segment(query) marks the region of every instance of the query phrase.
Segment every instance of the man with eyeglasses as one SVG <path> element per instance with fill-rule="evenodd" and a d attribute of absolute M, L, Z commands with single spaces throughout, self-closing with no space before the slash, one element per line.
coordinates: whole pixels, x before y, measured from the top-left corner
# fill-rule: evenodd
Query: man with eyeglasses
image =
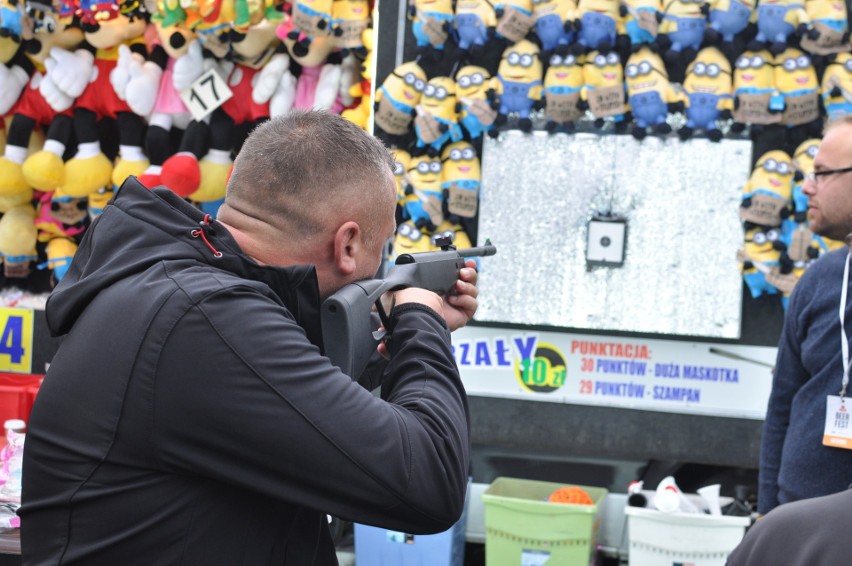
<path fill-rule="evenodd" d="M 849 333 L 845 319 L 852 320 L 852 307 L 846 297 L 849 284 L 848 248 L 844 247 L 822 257 L 805 272 L 791 296 L 778 351 L 773 384 L 764 426 L 761 449 L 758 512 L 765 515 L 780 504 L 823 496 L 845 490 L 852 482 L 852 434 L 847 415 L 852 406 L 846 399 L 849 370 Z M 806 175 L 803 191 L 808 198 L 808 214 L 811 230 L 817 235 L 843 241 L 852 231 L 852 115 L 827 124 L 823 140 L 814 160 L 814 171 Z"/>

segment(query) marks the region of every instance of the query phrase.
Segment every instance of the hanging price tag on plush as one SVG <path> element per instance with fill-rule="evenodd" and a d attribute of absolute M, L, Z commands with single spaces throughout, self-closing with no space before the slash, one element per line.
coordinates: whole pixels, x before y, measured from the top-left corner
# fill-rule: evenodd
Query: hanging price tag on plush
<path fill-rule="evenodd" d="M 211 68 L 197 79 L 191 86 L 180 93 L 180 97 L 189 110 L 196 121 L 202 120 L 229 99 L 233 97 L 233 93 L 226 83 L 215 70 Z"/>
<path fill-rule="evenodd" d="M 31 373 L 32 367 L 33 333 L 34 319 L 32 310 L 28 309 L 6 308 L 0 308 L 0 371 L 6 371 L 18 373 Z"/>

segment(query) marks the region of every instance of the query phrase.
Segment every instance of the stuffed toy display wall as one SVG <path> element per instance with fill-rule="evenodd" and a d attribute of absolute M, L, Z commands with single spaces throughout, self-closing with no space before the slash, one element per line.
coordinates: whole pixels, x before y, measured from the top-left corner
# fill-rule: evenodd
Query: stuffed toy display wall
<path fill-rule="evenodd" d="M 345 115 L 365 129 L 369 123 L 372 70 L 372 3 L 365 0 L 329 0 L 324 4 L 270 0 L 156 1 L 121 0 L 115 3 L 73 0 L 49 3 L 20 0 L 0 9 L 0 113 L 4 117 L 0 151 L 0 249 L 4 269 L 0 282 L 38 293 L 47 291 L 66 273 L 82 235 L 127 176 L 135 174 L 146 187 L 164 185 L 214 216 L 222 201 L 233 160 L 250 130 L 261 121 L 294 108 L 320 108 Z"/>
<path fill-rule="evenodd" d="M 813 235 L 807 228 L 807 197 L 800 191 L 808 160 L 791 156 L 814 151 L 825 120 L 852 114 L 852 60 L 847 5 L 823 1 L 761 0 L 549 0 L 496 3 L 477 0 L 457 0 L 451 4 L 410 0 L 405 58 L 389 75 L 377 77 L 376 132 L 397 154 L 401 236 L 396 244 L 409 250 L 413 236 L 421 247 L 446 220 L 455 220 L 471 241 L 476 239 L 477 218 L 450 209 L 463 201 L 463 210 L 476 211 L 480 195 L 478 158 L 485 136 L 499 138 L 507 129 L 570 136 L 577 132 L 606 135 L 631 133 L 638 141 L 650 136 L 677 138 L 684 144 L 696 138 L 717 142 L 729 139 L 752 141 L 754 172 L 743 191 L 743 249 L 739 252 L 746 292 L 757 299 L 772 295 L 786 299 L 805 267 L 835 244 Z M 476 155 L 477 166 L 460 178 L 451 156 Z M 444 176 L 441 196 L 421 185 L 423 176 Z M 754 218 L 769 203 L 774 219 Z M 776 185 L 768 180 L 783 184 L 771 199 L 765 192 Z M 447 94 L 439 106 L 433 93 Z"/>

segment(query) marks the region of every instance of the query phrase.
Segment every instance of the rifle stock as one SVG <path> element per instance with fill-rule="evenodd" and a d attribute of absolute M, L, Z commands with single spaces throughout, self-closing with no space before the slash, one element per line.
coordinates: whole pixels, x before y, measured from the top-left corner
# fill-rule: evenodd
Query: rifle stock
<path fill-rule="evenodd" d="M 399 255 L 384 280 L 375 279 L 356 282 L 345 286 L 324 301 L 321 310 L 324 354 L 347 375 L 356 379 L 362 374 L 383 335 L 374 332 L 371 310 L 374 303 L 383 317 L 384 312 L 379 301 L 384 293 L 408 287 L 424 288 L 443 296 L 453 289 L 466 258 L 495 255 L 496 248 L 488 239 L 484 246 L 459 250 L 447 246 L 440 251 Z"/>

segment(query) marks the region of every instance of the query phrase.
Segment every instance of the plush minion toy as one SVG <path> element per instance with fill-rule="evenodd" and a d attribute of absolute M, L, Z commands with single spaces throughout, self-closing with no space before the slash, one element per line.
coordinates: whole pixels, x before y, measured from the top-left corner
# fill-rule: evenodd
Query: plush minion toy
<path fill-rule="evenodd" d="M 742 264 L 741 268 L 744 281 L 749 290 L 752 297 L 756 299 L 763 295 L 773 295 L 778 293 L 778 288 L 770 282 L 773 275 L 780 273 L 780 262 L 783 245 L 780 239 L 780 229 L 776 227 L 752 226 L 746 229 L 744 241 L 744 248 L 737 254 Z"/>
<path fill-rule="evenodd" d="M 407 220 L 398 225 L 396 232 L 391 253 L 389 257 L 389 263 L 393 264 L 399 255 L 431 251 L 430 234 L 417 225 L 411 220 Z"/>
<path fill-rule="evenodd" d="M 702 0 L 695 2 L 691 0 L 671 0 L 665 4 L 660 17 L 659 33 L 664 39 L 663 44 L 668 46 L 665 50 L 665 60 L 669 67 L 669 74 L 674 82 L 681 82 L 685 65 L 701 47 L 706 26 L 706 3 Z"/>
<path fill-rule="evenodd" d="M 416 107 L 415 132 L 417 139 L 416 145 L 418 149 L 427 148 L 430 155 L 437 156 L 445 143 L 459 141 L 464 135 L 458 122 L 461 106 L 456 97 L 456 88 L 455 81 L 448 77 L 435 77 L 427 82 L 420 99 L 420 104 Z"/>
<path fill-rule="evenodd" d="M 566 53 L 564 56 L 554 52 L 549 58 L 547 71 L 544 78 L 543 91 L 545 102 L 546 129 L 550 134 L 558 131 L 569 133 L 575 131 L 575 122 L 583 115 L 579 104 L 581 90 L 584 84 L 583 66 L 584 60 L 583 56 Z"/>
<path fill-rule="evenodd" d="M 722 134 L 716 123 L 722 113 L 729 113 L 733 108 L 731 67 L 726 57 L 716 47 L 709 47 L 701 50 L 694 61 L 688 66 L 685 80 L 683 86 L 686 93 L 686 112 L 687 122 L 678 132 L 680 139 L 688 139 L 696 128 L 703 128 L 711 141 L 721 141 Z"/>
<path fill-rule="evenodd" d="M 756 9 L 757 0 L 709 0 L 709 12 L 707 18 L 707 27 L 705 31 L 705 42 L 710 43 L 717 43 L 721 40 L 724 44 L 732 44 L 737 35 L 744 32 L 749 23 L 755 23 L 757 18 Z"/>
<path fill-rule="evenodd" d="M 655 43 L 658 32 L 658 15 L 663 12 L 663 6 L 661 0 L 622 0 L 621 13 L 625 19 L 624 27 L 631 43 L 631 50 L 636 51 L 643 45 L 650 45 Z"/>
<path fill-rule="evenodd" d="M 736 60 L 734 69 L 733 82 L 734 109 L 733 114 L 735 125 L 739 124 L 738 130 L 744 129 L 745 124 L 764 125 L 779 123 L 781 119 L 780 110 L 783 106 L 783 98 L 775 86 L 775 74 L 773 56 L 767 51 L 744 51 Z"/>
<path fill-rule="evenodd" d="M 845 2 L 834 0 L 805 0 L 804 6 L 807 17 L 807 30 L 801 39 L 800 45 L 803 50 L 815 55 L 826 55 L 843 52 L 847 52 L 851 50 L 847 6 Z"/>
<path fill-rule="evenodd" d="M 448 39 L 454 20 L 454 12 L 451 0 L 413 0 L 409 9 L 409 15 L 413 21 L 411 27 L 418 48 L 431 48 L 442 52 Z"/>
<path fill-rule="evenodd" d="M 455 248 L 460 250 L 473 247 L 469 237 L 460 223 L 457 217 L 450 216 L 444 220 L 441 225 L 437 226 L 431 236 L 430 241 L 431 249 L 436 251 L 440 249 L 439 240 L 449 238 Z"/>
<path fill-rule="evenodd" d="M 395 68 L 376 91 L 375 122 L 376 127 L 390 136 L 403 136 L 409 132 L 416 106 L 419 102 L 427 81 L 425 71 L 415 62 L 407 62 Z"/>
<path fill-rule="evenodd" d="M 478 201 L 478 196 L 481 184 L 481 171 L 479 159 L 473 146 L 464 140 L 447 145 L 442 154 L 442 178 L 441 185 L 446 199 L 448 214 L 466 218 L 471 218 L 476 216 Z"/>
<path fill-rule="evenodd" d="M 30 203 L 26 202 L 5 210 L 0 221 L 0 257 L 3 263 L 3 273 L 6 279 L 25 278 L 31 274 L 33 264 L 38 258 L 36 247 L 37 239 L 37 231 L 34 221 L 37 213 Z"/>
<path fill-rule="evenodd" d="M 541 43 L 542 51 L 546 56 L 558 48 L 561 54 L 567 54 L 569 45 L 574 41 L 574 35 L 572 21 L 577 9 L 575 0 L 533 0 L 533 13 L 535 20 L 535 32 Z"/>
<path fill-rule="evenodd" d="M 25 16 L 23 3 L 19 0 L 0 0 L 0 37 L 7 38 L 16 43 L 21 43 L 24 27 L 23 21 Z"/>
<path fill-rule="evenodd" d="M 534 17 L 532 12 L 533 6 L 532 0 L 502 0 L 495 3 L 495 11 L 498 21 L 495 33 L 498 38 L 502 38 L 512 43 L 517 43 L 526 37 L 533 27 L 535 22 Z"/>
<path fill-rule="evenodd" d="M 539 49 L 533 42 L 522 40 L 504 51 L 498 70 L 496 90 L 499 97 L 500 104 L 496 125 L 506 124 L 509 113 L 517 114 L 519 118 L 518 125 L 522 131 L 529 132 L 532 128 L 532 122 L 529 116 L 534 104 L 541 99 L 543 71 L 541 62 L 539 58 Z M 488 135 L 495 135 L 497 130 L 491 130 Z"/>
<path fill-rule="evenodd" d="M 803 191 L 804 180 L 807 175 L 814 171 L 814 159 L 819 149 L 821 139 L 817 138 L 813 138 L 804 141 L 795 150 L 792 161 L 795 171 L 793 179 L 792 199 L 794 215 L 793 220 L 797 223 L 805 223 L 807 219 L 808 201 L 808 196 Z"/>
<path fill-rule="evenodd" d="M 457 90 L 457 99 L 461 104 L 460 123 L 468 133 L 471 139 L 476 139 L 493 126 L 497 115 L 496 107 L 498 106 L 495 87 L 495 80 L 485 68 L 469 65 L 459 69 L 455 77 Z"/>
<path fill-rule="evenodd" d="M 814 124 L 819 118 L 819 85 L 815 69 L 809 56 L 797 49 L 788 48 L 775 57 L 775 68 L 774 73 L 775 85 L 783 99 L 781 106 L 777 106 L 773 109 L 784 110 L 780 121 L 788 126 L 797 126 L 807 124 Z"/>
<path fill-rule="evenodd" d="M 617 129 L 622 129 L 628 124 L 624 117 L 627 111 L 626 100 L 626 89 L 623 70 L 618 54 L 613 52 L 606 55 L 594 51 L 587 54 L 583 70 L 584 85 L 581 91 L 581 99 L 595 117 L 595 126 L 599 129 L 605 125 L 605 118 L 609 118 L 615 122 Z"/>
<path fill-rule="evenodd" d="M 459 48 L 465 51 L 484 48 L 486 44 L 494 35 L 497 23 L 495 8 L 489 0 L 459 0 L 456 4 L 454 22 Z"/>
<path fill-rule="evenodd" d="M 840 53 L 834 57 L 832 61 L 825 69 L 822 80 L 821 89 L 821 95 L 824 109 L 829 121 L 834 120 L 852 114 L 852 55 L 845 53 Z"/>
<path fill-rule="evenodd" d="M 408 176 L 408 170 L 411 159 L 410 155 L 406 150 L 395 148 L 390 150 L 394 160 L 394 173 L 397 191 L 397 201 L 402 211 L 404 211 L 407 203 L 417 198 Z"/>
<path fill-rule="evenodd" d="M 335 48 L 339 49 L 346 53 L 353 51 L 362 59 L 366 56 L 367 48 L 364 43 L 364 33 L 370 26 L 370 8 L 368 0 L 334 0 L 332 7 L 332 34 L 331 41 Z"/>
<path fill-rule="evenodd" d="M 577 17 L 574 22 L 574 26 L 577 31 L 576 42 L 574 53 L 579 54 L 594 50 L 607 53 L 616 47 L 617 35 L 625 33 L 624 25 L 619 2 L 611 0 L 579 0 L 578 4 Z"/>
<path fill-rule="evenodd" d="M 783 219 L 789 215 L 789 207 L 792 194 L 793 165 L 791 159 L 785 152 L 778 150 L 772 150 L 762 155 L 758 160 L 749 179 L 743 187 L 742 194 L 743 198 L 740 209 L 740 217 L 746 224 L 747 228 L 751 225 L 758 225 L 768 227 L 780 227 Z"/>
<path fill-rule="evenodd" d="M 665 134 L 671 132 L 671 127 L 666 121 L 668 114 L 669 104 L 675 104 L 682 101 L 682 97 L 676 92 L 670 82 L 662 59 L 648 47 L 644 47 L 630 56 L 625 67 L 625 72 L 629 105 L 635 121 L 635 126 L 632 134 L 637 139 L 643 139 L 647 132 L 647 128 L 653 127 L 657 133 Z"/>
<path fill-rule="evenodd" d="M 754 39 L 748 46 L 750 50 L 758 50 L 768 48 L 773 55 L 777 55 L 786 49 L 789 39 L 800 26 L 807 24 L 808 18 L 800 0 L 760 0 L 757 7 L 757 33 Z"/>
<path fill-rule="evenodd" d="M 443 209 L 444 197 L 442 187 L 442 164 L 439 157 L 431 157 L 427 155 L 413 157 L 409 164 L 408 174 L 414 194 L 417 198 L 406 202 L 403 217 L 411 219 L 417 226 L 425 226 L 431 231 L 435 226 L 443 221 Z"/>

